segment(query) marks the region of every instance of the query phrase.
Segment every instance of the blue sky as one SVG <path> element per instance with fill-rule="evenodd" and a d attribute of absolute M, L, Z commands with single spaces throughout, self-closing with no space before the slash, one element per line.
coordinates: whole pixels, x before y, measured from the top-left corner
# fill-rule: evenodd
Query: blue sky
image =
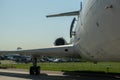
<path fill-rule="evenodd" d="M 69 28 L 73 17 L 68 17 L 50 18 L 46 18 L 45 16 L 49 14 L 53 14 L 57 13 L 66 12 L 77 10 L 81 9 L 80 8 L 80 1 L 82 0 L 0 0 L 0 50 L 16 50 L 17 47 L 21 47 L 24 49 L 40 48 L 53 46 L 53 42 L 54 42 L 56 38 L 60 37 L 64 37 L 69 43 Z"/>

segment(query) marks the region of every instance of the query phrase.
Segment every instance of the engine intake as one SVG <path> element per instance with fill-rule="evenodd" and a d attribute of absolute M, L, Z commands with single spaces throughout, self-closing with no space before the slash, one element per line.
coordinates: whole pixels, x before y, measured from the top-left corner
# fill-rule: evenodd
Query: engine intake
<path fill-rule="evenodd" d="M 61 37 L 62 38 L 57 38 L 54 43 L 55 46 L 66 45 L 67 43 L 65 39 Z"/>

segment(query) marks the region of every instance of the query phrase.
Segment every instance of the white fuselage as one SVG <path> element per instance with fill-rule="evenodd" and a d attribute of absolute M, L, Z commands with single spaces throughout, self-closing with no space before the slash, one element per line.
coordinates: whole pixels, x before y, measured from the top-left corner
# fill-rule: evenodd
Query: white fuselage
<path fill-rule="evenodd" d="M 82 56 L 90 60 L 95 61 L 120 61 L 120 0 L 86 0 L 86 2 L 85 2 L 81 12 L 80 11 L 79 20 L 77 24 L 76 31 L 76 35 L 74 37 L 74 43 L 77 48 L 77 49 L 81 56 Z"/>

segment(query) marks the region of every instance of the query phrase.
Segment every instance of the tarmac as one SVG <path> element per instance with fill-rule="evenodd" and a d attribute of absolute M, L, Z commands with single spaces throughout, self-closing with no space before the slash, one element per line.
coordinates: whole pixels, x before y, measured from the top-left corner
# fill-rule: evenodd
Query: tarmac
<path fill-rule="evenodd" d="M 120 80 L 120 74 L 111 74 L 101 73 L 85 72 L 81 72 L 77 71 L 73 72 L 63 71 L 41 71 L 41 74 L 36 76 L 34 75 L 29 75 L 29 74 L 28 70 L 18 69 L 0 69 L 0 80 Z"/>

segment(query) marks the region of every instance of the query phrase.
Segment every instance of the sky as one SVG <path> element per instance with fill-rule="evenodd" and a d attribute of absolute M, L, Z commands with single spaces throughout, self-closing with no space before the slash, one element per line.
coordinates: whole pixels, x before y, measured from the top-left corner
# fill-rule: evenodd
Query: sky
<path fill-rule="evenodd" d="M 18 48 L 16 47 L 21 47 L 23 49 L 32 49 L 49 47 L 53 46 L 53 44 L 56 38 L 62 37 L 66 39 L 68 43 L 70 41 L 69 34 L 70 25 L 73 18 L 74 17 L 66 17 L 50 18 L 46 18 L 46 15 L 60 13 L 64 12 L 68 12 L 78 10 L 80 9 L 80 4 L 81 0 L 0 0 L 0 50 L 15 50 Z"/>

